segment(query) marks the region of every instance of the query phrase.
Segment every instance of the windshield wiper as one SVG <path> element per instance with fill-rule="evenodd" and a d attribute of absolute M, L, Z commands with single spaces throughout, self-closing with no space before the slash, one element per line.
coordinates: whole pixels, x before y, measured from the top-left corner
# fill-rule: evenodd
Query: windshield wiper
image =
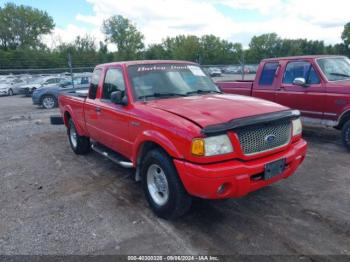
<path fill-rule="evenodd" d="M 345 74 L 341 73 L 330 73 L 330 75 L 338 76 L 345 77 L 350 77 L 350 75 Z"/>
<path fill-rule="evenodd" d="M 173 93 L 154 93 L 152 94 L 140 96 L 139 95 L 138 99 L 143 99 L 155 97 L 169 97 L 182 96 L 186 96 L 185 94 Z"/>
<path fill-rule="evenodd" d="M 214 90 L 204 90 L 198 89 L 200 90 L 191 91 L 186 93 L 186 95 L 197 94 L 201 94 L 216 93 L 221 94 L 222 92 Z"/>

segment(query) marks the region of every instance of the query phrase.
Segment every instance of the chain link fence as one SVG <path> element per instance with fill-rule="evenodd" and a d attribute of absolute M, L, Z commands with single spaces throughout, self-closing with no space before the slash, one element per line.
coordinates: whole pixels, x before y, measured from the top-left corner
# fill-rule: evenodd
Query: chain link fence
<path fill-rule="evenodd" d="M 248 64 L 246 65 L 234 64 L 232 65 L 202 65 L 203 70 L 215 80 L 213 81 L 230 81 L 249 80 L 253 80 L 257 71 L 258 67 L 258 64 Z"/>

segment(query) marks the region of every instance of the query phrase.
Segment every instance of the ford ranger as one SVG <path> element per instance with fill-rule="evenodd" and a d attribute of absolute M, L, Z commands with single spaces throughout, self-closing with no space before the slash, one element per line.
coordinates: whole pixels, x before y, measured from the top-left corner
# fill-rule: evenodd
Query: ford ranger
<path fill-rule="evenodd" d="M 307 124 L 330 126 L 334 127 L 342 131 L 342 140 L 347 149 L 350 151 L 350 61 L 347 57 L 339 56 L 300 56 L 298 57 L 272 58 L 263 60 L 260 64 L 254 81 L 216 82 L 220 89 L 225 93 L 238 94 L 257 97 L 269 100 L 301 111 L 303 121 Z"/>
<path fill-rule="evenodd" d="M 67 128 L 68 138 L 72 150 L 77 154 L 87 154 L 91 149 L 105 156 L 123 167 L 135 169 L 135 179 L 141 181 L 146 198 L 151 208 L 159 217 L 170 219 L 183 215 L 190 207 L 193 196 L 208 199 L 220 199 L 240 197 L 292 175 L 305 158 L 307 143 L 301 138 L 302 130 L 299 112 L 269 101 L 237 95 L 223 94 L 197 64 L 183 61 L 131 61 L 98 65 L 93 73 L 89 92 L 62 93 L 59 97 L 59 106 L 63 121 Z"/>

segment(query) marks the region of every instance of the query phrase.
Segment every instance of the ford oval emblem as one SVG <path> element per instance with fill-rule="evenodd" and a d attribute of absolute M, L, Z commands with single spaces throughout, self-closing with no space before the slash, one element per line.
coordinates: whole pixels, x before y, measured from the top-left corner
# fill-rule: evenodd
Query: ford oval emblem
<path fill-rule="evenodd" d="M 268 135 L 263 139 L 268 143 L 269 143 L 269 144 L 274 142 L 276 138 L 276 136 L 272 134 Z"/>

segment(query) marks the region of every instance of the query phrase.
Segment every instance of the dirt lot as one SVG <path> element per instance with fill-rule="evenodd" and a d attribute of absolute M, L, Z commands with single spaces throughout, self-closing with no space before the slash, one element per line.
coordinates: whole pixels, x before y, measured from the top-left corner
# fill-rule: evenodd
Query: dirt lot
<path fill-rule="evenodd" d="M 84 156 L 75 156 L 69 147 L 64 126 L 49 126 L 49 115 L 57 110 L 47 111 L 33 106 L 29 98 L 15 97 L 0 97 L 0 146 L 0 254 L 205 254 L 302 254 L 306 255 L 325 254 L 350 254 L 350 160 L 350 156 L 341 145 L 338 132 L 332 129 L 306 128 L 305 137 L 309 142 L 309 151 L 306 161 L 294 176 L 241 199 L 221 201 L 196 200 L 190 213 L 176 222 L 169 222 L 156 218 L 149 209 L 143 195 L 140 184 L 131 180 L 131 172 L 119 167 L 95 153 Z"/>

